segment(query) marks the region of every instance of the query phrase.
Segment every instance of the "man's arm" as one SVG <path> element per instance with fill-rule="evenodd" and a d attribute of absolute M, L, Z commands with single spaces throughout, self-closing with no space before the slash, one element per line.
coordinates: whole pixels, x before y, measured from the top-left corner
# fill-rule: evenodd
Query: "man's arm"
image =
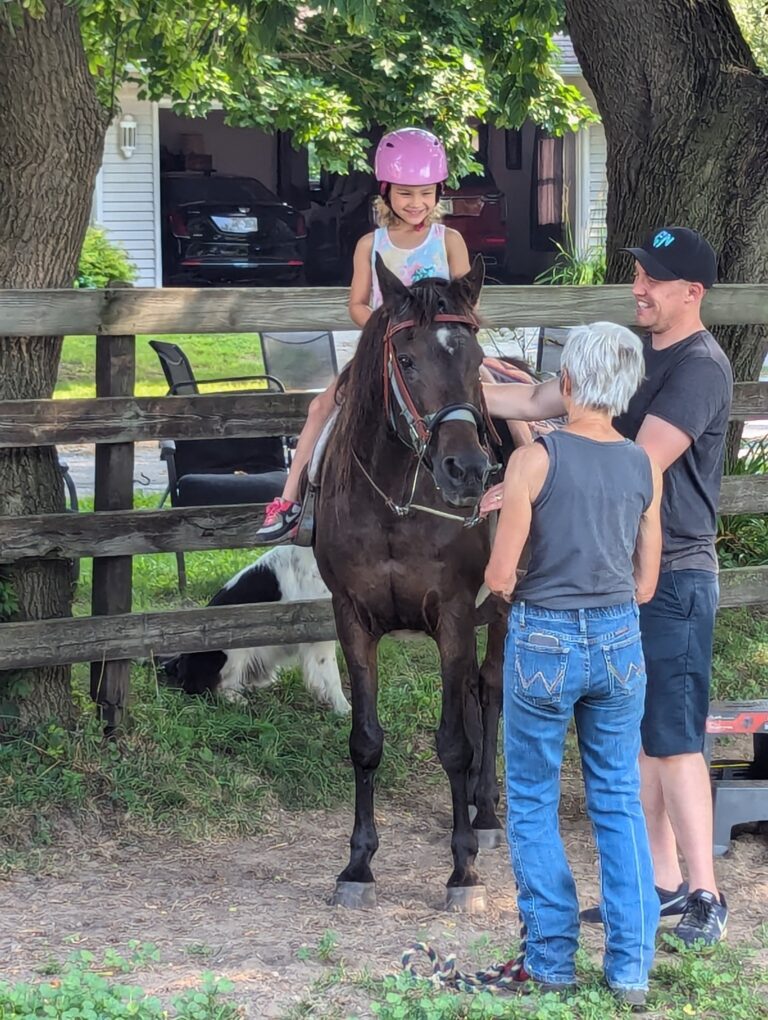
<path fill-rule="evenodd" d="M 526 421 L 537 421 L 560 416 L 566 412 L 560 391 L 558 378 L 535 385 L 483 382 L 483 391 L 489 412 L 493 417 Z"/>
<path fill-rule="evenodd" d="M 692 443 L 692 437 L 676 426 L 652 414 L 648 414 L 644 419 L 636 438 L 636 443 L 647 452 L 652 462 L 659 467 L 662 472 L 667 470 L 688 448 Z"/>
<path fill-rule="evenodd" d="M 731 398 L 731 385 L 729 376 L 721 365 L 712 358 L 697 357 L 681 363 L 666 379 L 649 406 L 635 441 L 646 450 L 650 457 L 664 472 L 704 433 Z"/>

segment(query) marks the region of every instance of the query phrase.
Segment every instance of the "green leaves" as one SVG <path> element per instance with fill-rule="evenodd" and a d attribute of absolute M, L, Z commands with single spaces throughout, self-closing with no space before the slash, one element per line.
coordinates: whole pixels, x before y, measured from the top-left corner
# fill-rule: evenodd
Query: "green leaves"
<path fill-rule="evenodd" d="M 447 5 L 439 0 L 320 0 L 314 7 L 288 0 L 73 0 L 80 12 L 83 40 L 102 103 L 111 109 L 117 89 L 125 79 L 137 81 L 142 98 L 170 98 L 177 113 L 200 116 L 219 104 L 231 124 L 292 132 L 296 146 L 311 144 L 322 167 L 336 171 L 366 167 L 367 142 L 361 132 L 377 126 L 386 129 L 407 125 L 431 125 L 445 140 L 456 177 L 473 170 L 470 121 L 484 120 L 517 127 L 529 116 L 555 133 L 574 129 L 593 116 L 574 87 L 565 85 L 556 70 L 558 56 L 550 35 L 563 23 L 558 0 L 465 0 Z M 12 0 L 1 5 L 7 16 L 45 16 L 45 0 Z"/>

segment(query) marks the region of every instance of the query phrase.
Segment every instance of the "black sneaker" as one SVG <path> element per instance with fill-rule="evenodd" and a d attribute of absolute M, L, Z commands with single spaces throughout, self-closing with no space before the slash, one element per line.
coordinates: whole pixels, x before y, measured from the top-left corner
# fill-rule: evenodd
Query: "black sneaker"
<path fill-rule="evenodd" d="M 725 898 L 721 895 L 719 900 L 712 892 L 699 889 L 690 894 L 682 917 L 674 930 L 674 935 L 682 941 L 686 947 L 695 947 L 698 943 L 702 948 L 714 946 L 725 937 L 727 931 L 728 911 Z"/>
<path fill-rule="evenodd" d="M 264 522 L 256 534 L 256 545 L 273 544 L 292 537 L 296 532 L 301 511 L 301 504 L 280 498 L 276 498 L 266 507 Z"/>
<path fill-rule="evenodd" d="M 561 983 L 539 981 L 529 976 L 516 981 L 510 986 L 505 986 L 505 990 L 514 992 L 520 995 L 529 995 L 535 992 L 541 995 L 554 994 L 561 998 L 566 998 L 578 992 L 579 986 L 577 981 Z"/>
<path fill-rule="evenodd" d="M 644 989 L 612 987 L 610 990 L 615 1000 L 619 1003 L 627 1006 L 633 1011 L 644 1011 L 647 1001 L 647 993 Z"/>
<path fill-rule="evenodd" d="M 660 901 L 660 919 L 684 914 L 689 895 L 689 887 L 687 882 L 683 882 L 677 890 L 671 891 L 655 887 Z M 582 911 L 579 915 L 580 921 L 587 924 L 599 925 L 603 923 L 599 905 Z"/>

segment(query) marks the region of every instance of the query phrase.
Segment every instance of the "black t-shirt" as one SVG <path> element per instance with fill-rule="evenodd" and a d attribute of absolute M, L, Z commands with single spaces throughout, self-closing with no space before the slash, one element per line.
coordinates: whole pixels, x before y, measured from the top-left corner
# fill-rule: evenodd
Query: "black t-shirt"
<path fill-rule="evenodd" d="M 662 569 L 701 569 L 718 571 L 715 549 L 716 520 L 724 455 L 726 429 L 729 419 L 733 385 L 732 371 L 727 357 L 709 331 L 703 330 L 665 349 L 654 350 L 650 337 L 644 338 L 646 376 L 625 413 L 615 420 L 615 426 L 625 437 L 635 440 L 646 415 L 651 414 L 673 425 L 691 437 L 692 443 L 664 474 L 662 502 L 662 522 L 663 540 Z"/>

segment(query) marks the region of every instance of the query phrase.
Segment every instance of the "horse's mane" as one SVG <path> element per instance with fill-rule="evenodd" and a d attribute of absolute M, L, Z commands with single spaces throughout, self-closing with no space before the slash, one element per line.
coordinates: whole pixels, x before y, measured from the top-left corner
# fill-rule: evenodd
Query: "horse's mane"
<path fill-rule="evenodd" d="M 336 393 L 340 408 L 329 450 L 335 482 L 341 488 L 347 487 L 353 462 L 352 452 L 355 445 L 361 450 L 371 450 L 385 434 L 383 355 L 383 342 L 390 314 L 386 308 L 382 307 L 375 311 L 363 329 L 353 358 L 340 375 Z M 449 311 L 464 315 L 471 315 L 470 301 L 464 299 L 463 293 L 452 289 L 451 296 L 459 299 L 449 302 L 453 307 L 445 307 L 449 281 L 432 278 L 415 283 L 409 290 L 409 301 L 397 310 L 397 319 L 413 318 L 418 326 L 428 326 L 440 312 Z"/>

